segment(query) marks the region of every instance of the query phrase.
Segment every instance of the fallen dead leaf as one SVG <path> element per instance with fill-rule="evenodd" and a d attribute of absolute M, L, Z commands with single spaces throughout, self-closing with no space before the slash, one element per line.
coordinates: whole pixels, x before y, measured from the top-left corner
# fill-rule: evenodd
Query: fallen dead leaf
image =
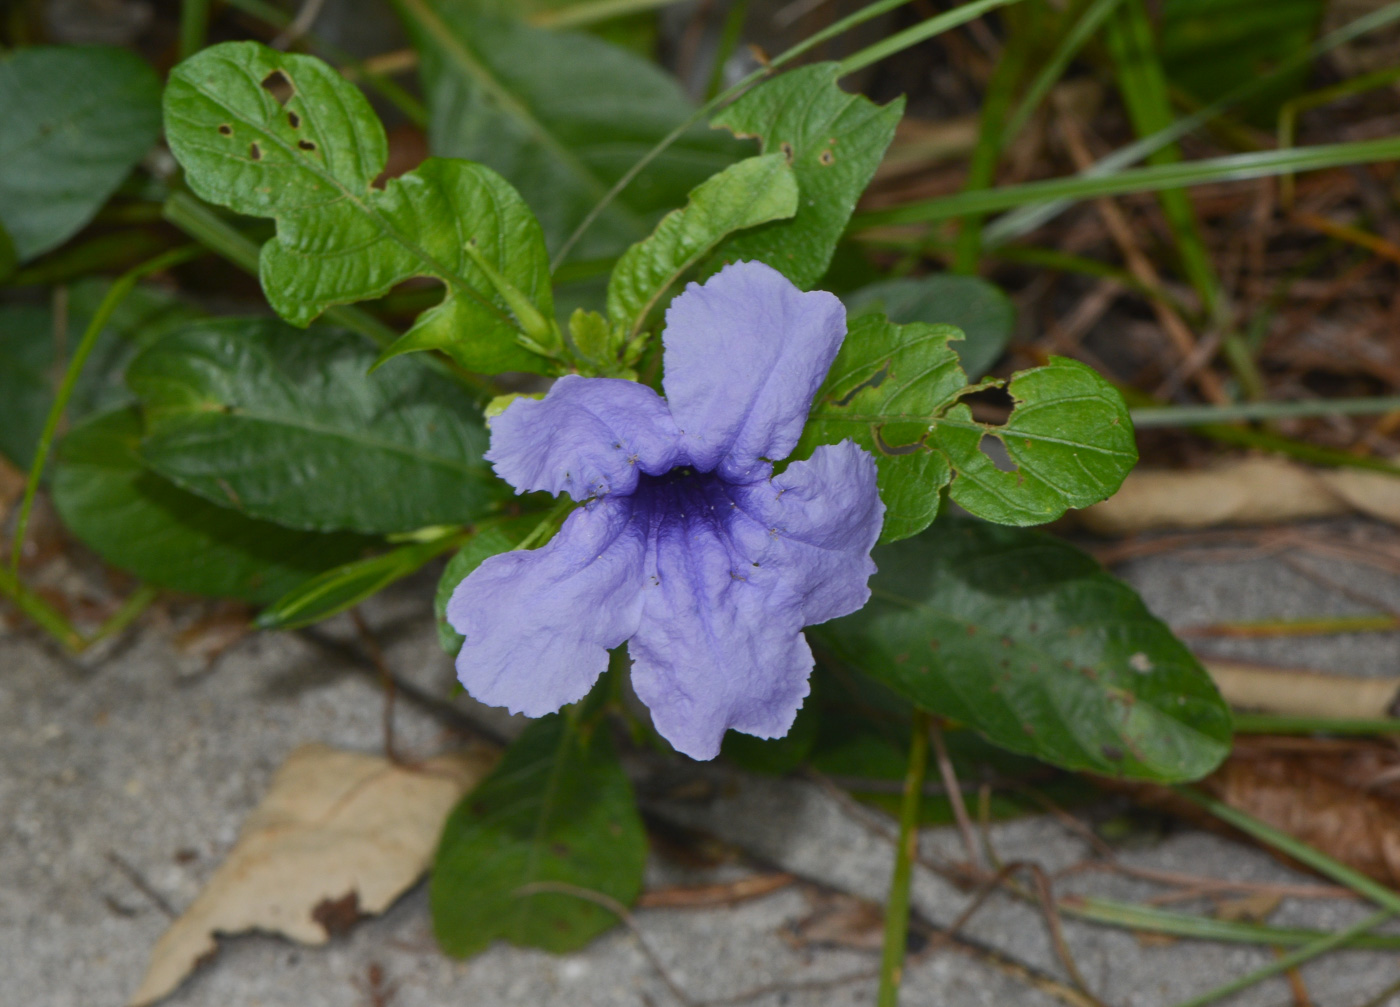
<path fill-rule="evenodd" d="M 1206 658 L 1203 663 L 1225 699 L 1232 708 L 1282 715 L 1345 719 L 1382 719 L 1400 716 L 1400 678 L 1339 675 L 1304 669 L 1279 668 Z"/>
<path fill-rule="evenodd" d="M 1176 471 L 1139 470 L 1130 474 L 1113 498 L 1079 512 L 1078 519 L 1090 531 L 1109 536 L 1123 536 L 1156 529 L 1197 529 L 1231 525 L 1275 524 L 1357 513 L 1400 526 L 1400 479 L 1378 472 L 1353 469 L 1320 470 L 1277 458 L 1247 458 L 1206 470 Z"/>
<path fill-rule="evenodd" d="M 824 894 L 813 896 L 814 908 L 808 915 L 785 928 L 779 935 L 789 945 L 798 949 L 810 947 L 836 947 L 863 950 L 877 950 L 882 946 L 884 927 L 884 911 L 878 903 L 844 894 Z"/>
<path fill-rule="evenodd" d="M 247 818 L 236 844 L 203 891 L 157 942 L 141 986 L 128 1003 L 133 1007 L 150 1004 L 169 994 L 203 961 L 217 952 L 216 935 L 257 930 L 280 934 L 304 944 L 320 945 L 362 916 L 382 912 L 427 870 L 446 816 L 458 799 L 491 769 L 497 754 L 485 746 L 429 760 L 412 769 L 394 764 L 384 758 L 312 744 L 295 749 L 279 769 L 266 796 Z"/>

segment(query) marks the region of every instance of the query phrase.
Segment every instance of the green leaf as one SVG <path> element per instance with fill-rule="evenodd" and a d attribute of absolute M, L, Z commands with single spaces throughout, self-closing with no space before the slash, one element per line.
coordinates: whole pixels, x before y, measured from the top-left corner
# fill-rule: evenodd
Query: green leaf
<path fill-rule="evenodd" d="M 131 408 L 101 415 L 74 429 L 61 443 L 53 480 L 54 503 L 66 527 L 107 561 L 158 586 L 191 593 L 238 598 L 254 602 L 272 602 L 314 574 L 353 559 L 372 543 L 361 536 L 305 534 L 251 519 L 187 493 L 143 467 L 136 450 L 142 432 L 139 414 Z"/>
<path fill-rule="evenodd" d="M 905 104 L 902 97 L 880 107 L 860 95 L 847 93 L 838 87 L 839 64 L 826 62 L 794 70 L 760 84 L 714 118 L 711 125 L 732 130 L 738 137 L 758 137 L 764 154 L 780 153 L 789 159 L 797 178 L 802 204 L 791 220 L 770 223 L 730 239 L 716 253 L 719 261 L 760 260 L 781 271 L 800 287 L 809 288 L 824 274 L 859 197 L 864 192 L 891 141 Z"/>
<path fill-rule="evenodd" d="M 440 577 L 434 600 L 434 609 L 439 641 L 444 651 L 455 656 L 461 648 L 463 639 L 446 620 L 446 608 L 456 587 L 488 558 L 515 548 L 546 516 L 542 513 L 532 513 L 480 528 L 449 561 Z"/>
<path fill-rule="evenodd" d="M 17 306 L 0 307 L 0 451 L 20 468 L 28 470 L 51 403 L 60 365 L 55 358 L 56 338 L 54 315 L 49 307 Z M 71 425 L 92 414 L 109 411 L 133 401 L 121 378 L 127 363 L 140 349 L 165 335 L 172 327 L 197 316 L 197 312 L 158 286 L 137 286 L 117 307 L 94 347 L 67 407 L 66 418 Z M 109 286 L 105 280 L 89 279 L 68 287 L 66 327 L 71 339 L 84 330 Z"/>
<path fill-rule="evenodd" d="M 420 68 L 430 111 L 429 144 L 436 155 L 468 158 L 489 165 L 515 185 L 540 218 L 550 249 L 557 249 L 608 190 L 638 160 L 694 111 L 677 82 L 647 59 L 585 33 L 549 31 L 481 12 L 478 0 L 394 0 L 421 56 Z M 697 124 L 657 158 L 603 213 L 574 249 L 569 259 L 583 261 L 615 255 L 648 233 L 658 216 L 682 203 L 689 190 L 742 155 L 743 147 Z"/>
<path fill-rule="evenodd" d="M 521 332 L 506 303 L 467 246 L 473 242 L 480 259 L 528 298 L 546 318 L 553 314 L 547 257 L 539 225 L 511 186 L 484 165 L 434 159 L 379 189 L 374 186 L 387 161 L 386 132 L 363 95 L 335 70 L 314 57 L 278 52 L 252 42 L 228 42 L 206 49 L 175 68 L 165 94 L 167 137 L 192 189 L 204 199 L 250 215 L 275 218 L 277 237 L 263 246 L 259 272 L 269 302 L 286 320 L 303 327 L 329 307 L 382 296 L 398 283 L 414 277 L 436 278 L 446 286 L 444 301 L 423 313 L 390 353 L 442 348 L 466 367 L 489 373 L 508 370 L 549 371 L 549 361 L 523 347 Z"/>
<path fill-rule="evenodd" d="M 977 389 L 1002 385 L 998 380 L 970 388 L 951 343 L 963 335 L 951 326 L 917 323 L 896 326 L 879 314 L 857 316 L 816 398 L 795 457 L 807 457 L 816 446 L 850 438 L 875 455 L 886 514 L 881 540 L 890 543 L 925 529 L 937 515 L 945 485 L 956 502 L 978 516 L 1004 524 L 1039 524 L 1059 518 L 1068 507 L 1083 507 L 1112 495 L 1137 459 L 1128 411 L 1119 394 L 1088 366 L 1054 357 L 1048 366 L 1014 374 L 1007 388 L 1017 406 L 1004 426 L 977 423 L 959 397 Z M 1001 440 L 1017 471 L 1002 471 L 982 449 L 986 435 Z"/>
<path fill-rule="evenodd" d="M 953 347 L 965 372 L 974 380 L 985 374 L 1002 354 L 1014 331 L 1016 316 L 1014 303 L 996 286 L 978 277 L 944 273 L 920 277 L 885 280 L 861 288 L 843 298 L 853 316 L 879 311 L 891 321 L 902 324 L 916 322 L 950 325 L 962 331 L 965 337 Z"/>
<path fill-rule="evenodd" d="M 123 49 L 104 47 L 27 47 L 0 54 L 0 166 L 0 225 L 8 233 L 20 263 L 60 245 L 87 224 L 157 140 L 160 127 L 160 86 L 154 71 L 138 56 Z"/>
<path fill-rule="evenodd" d="M 582 729 L 571 717 L 554 714 L 531 723 L 509 749 L 495 771 L 462 801 L 447 820 L 432 875 L 430 894 L 435 933 L 445 952 L 463 958 L 482 950 L 497 938 L 558 953 L 576 950 L 618 921 L 612 911 L 576 895 L 547 892 L 520 894 L 525 885 L 556 882 L 597 892 L 628 905 L 640 893 L 647 843 L 628 780 L 615 756 L 605 721 Z"/>
<path fill-rule="evenodd" d="M 611 322 L 625 326 L 629 334 L 636 335 L 672 284 L 731 232 L 790 217 L 797 213 L 799 193 L 794 173 L 782 154 L 769 154 L 743 160 L 707 180 L 691 192 L 686 206 L 666 215 L 649 238 L 627 249 L 612 272 L 608 287 L 607 312 Z"/>
<path fill-rule="evenodd" d="M 367 599 L 393 583 L 412 574 L 460 540 L 460 536 L 446 535 L 433 540 L 405 545 L 385 553 L 348 563 L 312 577 L 282 597 L 259 614 L 255 624 L 262 629 L 291 629 L 306 626 L 341 613 Z"/>
<path fill-rule="evenodd" d="M 434 525 L 467 523 L 492 511 L 509 493 L 482 458 L 488 439 L 480 414 L 461 387 L 427 368 L 400 362 L 368 374 L 374 348 L 351 332 L 322 328 L 298 333 L 277 320 L 228 318 L 189 326 L 147 350 L 128 367 L 127 381 L 146 409 L 149 431 L 140 448 L 146 464 L 184 489 L 250 516 L 309 531 L 350 530 L 368 533 L 404 532 Z"/>
<path fill-rule="evenodd" d="M 1090 367 L 1067 358 L 1051 357 L 1049 365 L 1015 374 L 1006 388 L 1016 405 L 1009 419 L 1000 428 L 975 422 L 967 405 L 958 403 L 932 428 L 931 439 L 950 461 L 955 473 L 949 497 L 972 514 L 1003 524 L 1026 525 L 1055 521 L 1068 509 L 1088 506 L 1113 495 L 1138 458 L 1131 422 L 1120 394 Z M 986 436 L 993 436 L 1002 443 L 1016 471 L 1002 471 L 982 447 Z"/>
<path fill-rule="evenodd" d="M 1162 622 L 1152 616 L 1134 592 L 1072 546 L 1041 533 L 949 519 L 919 538 L 874 553 L 880 571 L 872 581 L 873 599 L 862 611 L 813 631 L 828 649 L 928 710 L 969 725 L 998 745 L 1071 769 L 1121 777 L 1162 781 L 1193 779 L 1210 772 L 1230 750 L 1230 713 L 1201 665 Z"/>

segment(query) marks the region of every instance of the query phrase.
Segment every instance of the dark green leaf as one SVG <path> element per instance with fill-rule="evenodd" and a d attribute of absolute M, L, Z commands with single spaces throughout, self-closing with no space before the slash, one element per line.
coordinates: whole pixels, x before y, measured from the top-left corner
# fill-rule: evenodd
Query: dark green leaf
<path fill-rule="evenodd" d="M 1002 354 L 1014 331 L 1016 316 L 1014 304 L 997 286 L 977 277 L 943 273 L 914 278 L 885 280 L 861 288 L 842 298 L 854 316 L 876 311 L 883 313 L 890 321 L 901 324 L 919 322 L 952 326 L 962 331 L 965 338 L 953 346 L 965 372 L 973 381 L 985 374 Z"/>
<path fill-rule="evenodd" d="M 461 649 L 463 637 L 454 630 L 446 620 L 447 605 L 458 584 L 490 557 L 515 548 L 545 518 L 544 514 L 534 513 L 483 527 L 450 559 L 439 581 L 434 600 L 434 606 L 439 642 L 447 653 L 454 655 Z"/>
<path fill-rule="evenodd" d="M 57 336 L 53 314 L 49 307 L 13 306 L 0 308 L 0 451 L 20 468 L 28 470 L 53 397 L 61 363 L 55 360 Z M 131 401 L 122 379 L 125 366 L 141 347 L 149 345 L 180 323 L 195 317 L 198 313 L 160 288 L 139 285 L 118 305 L 94 347 L 67 407 L 66 418 L 71 425 L 94 413 L 110 411 Z M 104 280 L 85 280 L 68 287 L 65 326 L 70 347 L 80 337 L 109 286 Z"/>
<path fill-rule="evenodd" d="M 302 334 L 273 319 L 228 318 L 190 326 L 160 341 L 130 364 L 126 377 L 147 411 L 149 429 L 140 451 L 148 465 L 183 488 L 236 511 L 291 527 L 322 531 L 342 529 L 370 533 L 405 532 L 432 525 L 467 523 L 491 511 L 509 493 L 482 458 L 488 438 L 480 415 L 462 388 L 427 368 L 400 361 L 368 374 L 374 349 L 354 334 L 319 327 Z"/>
<path fill-rule="evenodd" d="M 125 409 L 93 418 L 70 433 L 61 444 L 53 482 L 54 502 L 66 527 L 109 562 L 159 586 L 197 594 L 233 597 L 255 602 L 272 602 L 316 573 L 355 558 L 371 543 L 360 536 L 303 533 L 249 518 L 185 492 L 143 467 L 136 451 L 141 432 L 140 418 L 134 409 Z"/>
<path fill-rule="evenodd" d="M 773 222 L 734 237 L 719 247 L 718 261 L 759 260 L 775 267 L 801 288 L 810 288 L 825 272 L 857 201 L 872 178 L 894 134 L 905 104 L 902 97 L 879 107 L 865 97 L 840 90 L 838 64 L 828 62 L 790 71 L 759 85 L 714 118 L 712 125 L 729 129 L 741 137 L 758 137 L 764 154 L 781 153 L 789 159 L 797 178 L 802 205 L 791 220 Z"/>
<path fill-rule="evenodd" d="M 397 581 L 412 574 L 460 540 L 460 536 L 445 536 L 434 540 L 405 545 L 378 555 L 354 561 L 316 575 L 289 592 L 259 614 L 255 624 L 261 629 L 291 629 L 306 626 L 343 612 L 365 600 Z"/>
<path fill-rule="evenodd" d="M 154 72 L 139 56 L 121 49 L 105 47 L 27 47 L 0 54 L 0 204 L 0 224 L 8 233 L 19 261 L 26 261 L 59 245 L 87 224 L 157 140 L 160 126 L 160 85 Z"/>
<path fill-rule="evenodd" d="M 498 938 L 559 953 L 575 950 L 618 922 L 612 911 L 578 896 L 554 892 L 520 893 L 527 885 L 557 882 L 597 892 L 628 905 L 640 893 L 647 843 L 628 780 L 616 757 L 604 722 L 582 729 L 570 717 L 554 714 L 531 723 L 509 749 L 495 771 L 456 807 L 445 826 L 431 881 L 431 903 L 436 936 L 448 955 L 471 956 Z"/>
<path fill-rule="evenodd" d="M 1044 534 L 963 520 L 947 520 L 919 538 L 875 551 L 879 572 L 872 581 L 873 598 L 864 610 L 814 631 L 827 648 L 927 709 L 971 726 L 997 744 L 1067 768 L 1123 777 L 1164 781 L 1196 778 L 1212 770 L 1229 750 L 1230 714 L 1210 679 L 1193 656 L 1128 588 L 1075 548 Z"/>
<path fill-rule="evenodd" d="M 621 175 L 694 111 L 676 82 L 647 59 L 585 33 L 544 31 L 519 21 L 482 14 L 477 0 L 394 0 L 421 54 L 421 70 L 431 116 L 430 141 L 434 154 L 472 159 L 493 167 L 517 187 L 542 222 L 549 247 L 556 250 Z M 602 215 L 573 250 L 571 259 L 586 260 L 614 255 L 649 232 L 658 215 L 681 204 L 690 190 L 742 154 L 739 146 L 697 124 L 649 165 Z"/>
<path fill-rule="evenodd" d="M 799 195 L 795 176 L 781 153 L 744 159 L 704 182 L 690 193 L 687 205 L 666 215 L 651 236 L 626 251 L 612 272 L 608 287 L 607 312 L 610 320 L 635 335 L 671 285 L 731 232 L 791 216 L 797 211 Z"/>
<path fill-rule="evenodd" d="M 277 52 L 252 42 L 231 42 L 208 48 L 175 68 L 165 95 L 166 128 L 171 148 L 185 169 L 189 185 L 199 196 L 242 213 L 277 219 L 277 237 L 263 246 L 259 273 L 270 304 L 286 319 L 303 327 L 331 306 L 382 296 L 395 284 L 413 277 L 435 277 L 447 287 L 443 302 L 422 314 L 394 352 L 439 348 L 470 368 L 490 373 L 508 370 L 548 371 L 548 360 L 523 348 L 520 327 L 485 271 L 466 250 L 471 242 L 482 258 L 549 318 L 553 312 L 547 257 L 538 223 L 510 185 L 483 165 L 433 159 L 377 190 L 374 183 L 387 162 L 386 132 L 363 95 L 332 68 L 314 57 Z"/>

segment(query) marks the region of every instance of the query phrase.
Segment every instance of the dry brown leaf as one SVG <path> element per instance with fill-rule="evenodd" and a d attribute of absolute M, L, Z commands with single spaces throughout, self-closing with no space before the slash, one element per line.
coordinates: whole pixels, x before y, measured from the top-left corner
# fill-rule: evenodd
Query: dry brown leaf
<path fill-rule="evenodd" d="M 1400 750 L 1386 742 L 1368 739 L 1320 739 L 1257 736 L 1237 738 L 1234 750 L 1223 766 L 1199 785 L 1220 800 L 1312 846 L 1372 878 L 1392 886 L 1400 885 Z M 1171 812 L 1208 828 L 1222 829 L 1220 821 L 1162 786 L 1106 783 L 1111 790 L 1127 789 L 1142 803 Z"/>
<path fill-rule="evenodd" d="M 295 749 L 276 773 L 266 796 L 247 818 L 235 846 L 198 897 L 158 940 L 141 986 L 130 1001 L 130 1007 L 150 1004 L 172 992 L 197 965 L 217 950 L 216 935 L 257 930 L 280 934 L 304 944 L 319 945 L 363 915 L 380 913 L 421 876 L 428 867 L 445 818 L 457 800 L 489 771 L 496 758 L 494 751 L 483 747 L 433 759 L 411 769 L 379 757 L 312 744 Z"/>
<path fill-rule="evenodd" d="M 819 947 L 837 947 L 861 950 L 878 950 L 882 945 L 884 925 L 884 911 L 878 903 L 843 894 L 823 894 L 814 898 L 815 905 L 812 912 L 783 931 L 780 936 L 794 948 Z"/>
<path fill-rule="evenodd" d="M 637 899 L 636 908 L 699 908 L 730 905 L 765 896 L 795 883 L 796 877 L 786 872 L 748 876 L 731 882 L 670 887 L 646 891 Z"/>
<path fill-rule="evenodd" d="M 1339 675 L 1303 669 L 1278 668 L 1206 658 L 1203 663 L 1228 704 L 1233 708 L 1282 715 L 1345 719 L 1381 719 L 1400 716 L 1400 678 Z"/>
<path fill-rule="evenodd" d="M 1353 469 L 1320 470 L 1279 458 L 1246 458 L 1215 468 L 1198 471 L 1167 471 L 1139 470 L 1129 475 L 1118 492 L 1108 500 L 1079 512 L 1078 520 L 1090 530 L 1103 535 L 1122 536 L 1165 528 L 1198 529 L 1229 525 L 1278 524 L 1358 512 L 1394 524 L 1400 524 L 1400 479 L 1383 473 Z"/>

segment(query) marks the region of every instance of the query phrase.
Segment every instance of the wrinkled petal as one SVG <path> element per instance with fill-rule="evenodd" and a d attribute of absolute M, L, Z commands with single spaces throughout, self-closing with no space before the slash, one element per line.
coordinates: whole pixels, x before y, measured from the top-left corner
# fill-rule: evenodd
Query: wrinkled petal
<path fill-rule="evenodd" d="M 458 676 L 469 693 L 479 701 L 533 717 L 543 716 L 584 697 L 608 665 L 608 650 L 620 645 L 635 633 L 642 613 L 647 527 L 633 519 L 632 501 L 622 496 L 596 501 L 572 513 L 555 537 L 540 550 L 508 552 L 489 558 L 457 587 L 446 609 L 448 622 L 466 639 L 456 661 Z"/>
<path fill-rule="evenodd" d="M 815 624 L 860 610 L 870 597 L 868 581 L 877 568 L 869 555 L 880 535 L 885 507 L 878 494 L 876 461 L 868 452 L 849 440 L 816 448 L 809 460 L 793 463 L 779 477 L 732 488 L 733 500 L 754 522 L 733 525 L 737 539 L 765 567 L 776 567 L 786 588 L 800 597 L 803 625 Z M 764 530 L 762 537 L 749 541 L 756 525 Z"/>
<path fill-rule="evenodd" d="M 727 266 L 703 285 L 691 284 L 668 307 L 664 334 L 664 390 L 676 423 L 682 429 L 689 458 L 701 471 L 716 471 L 733 481 L 748 481 L 763 473 L 764 460 L 784 459 L 798 442 L 809 408 L 845 336 L 845 310 L 838 298 L 824 291 L 802 292 L 777 271 L 762 263 L 742 262 Z"/>
<path fill-rule="evenodd" d="M 730 495 L 731 489 L 716 479 L 704 488 L 704 505 L 653 506 L 643 614 L 640 627 L 629 643 L 634 691 L 651 711 L 656 729 L 679 751 L 699 760 L 716 756 L 725 730 L 732 728 L 761 737 L 776 737 L 787 733 L 807 692 L 813 657 L 802 634 L 803 596 L 789 589 L 778 566 L 765 566 L 760 557 L 768 531 L 743 514 Z"/>
<path fill-rule="evenodd" d="M 571 375 L 560 378 L 542 400 L 519 398 L 491 423 L 491 446 L 485 456 L 500 477 L 522 492 L 543 490 L 555 495 L 566 493 L 579 501 L 614 493 L 627 494 L 635 488 L 639 473 L 662 473 L 680 462 L 680 435 L 664 400 L 648 387 L 632 381 Z"/>

